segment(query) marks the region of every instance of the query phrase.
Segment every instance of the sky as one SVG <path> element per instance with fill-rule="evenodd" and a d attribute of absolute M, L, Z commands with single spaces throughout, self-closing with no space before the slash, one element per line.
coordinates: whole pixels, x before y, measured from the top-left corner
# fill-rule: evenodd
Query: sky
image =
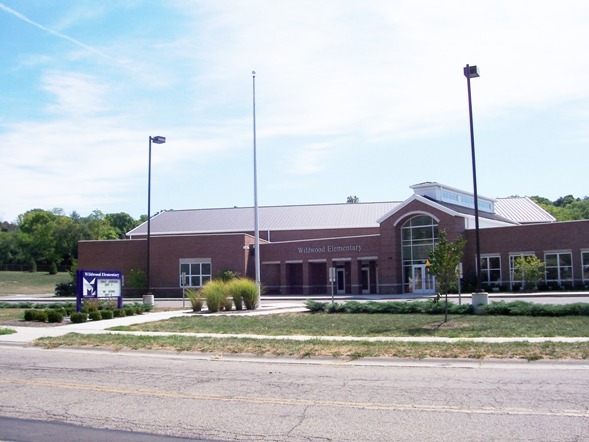
<path fill-rule="evenodd" d="M 589 167 L 589 3 L 585 0 L 404 1 L 398 0 L 100 0 L 0 0 L 0 221 L 11 222 L 30 209 L 57 209 L 86 216 L 96 210 L 106 213 L 126 212 L 135 218 L 147 213 L 148 195 L 149 136 L 166 136 L 166 143 L 151 145 L 151 215 L 161 210 L 254 206 L 254 145 L 256 154 L 257 198 L 259 206 L 345 203 L 348 196 L 357 196 L 361 202 L 402 201 L 412 195 L 411 185 L 431 180 L 472 192 L 473 186 L 467 83 L 462 69 L 468 64 L 478 66 L 481 76 L 471 80 L 478 194 L 488 197 L 541 196 L 554 200 L 564 195 L 587 196 L 587 171 Z"/>

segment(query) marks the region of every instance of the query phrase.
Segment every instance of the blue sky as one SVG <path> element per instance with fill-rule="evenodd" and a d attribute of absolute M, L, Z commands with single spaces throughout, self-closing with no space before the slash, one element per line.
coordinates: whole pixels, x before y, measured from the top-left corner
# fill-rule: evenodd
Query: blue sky
<path fill-rule="evenodd" d="M 13 221 L 26 210 L 59 208 L 85 216 L 97 209 L 105 213 L 126 212 L 136 218 L 147 212 L 148 136 L 166 136 L 167 144 L 152 146 L 152 213 L 166 209 L 253 206 L 252 70 L 256 71 L 256 108 L 259 205 L 279 205 L 345 202 L 348 195 L 356 195 L 363 202 L 404 200 L 412 194 L 409 185 L 432 180 L 471 191 L 472 179 L 466 81 L 461 69 L 467 64 L 478 65 L 482 77 L 472 80 L 472 91 L 479 194 L 490 197 L 538 195 L 553 199 L 569 194 L 586 197 L 589 159 L 589 3 L 585 0 L 488 1 L 306 0 L 177 1 L 105 0 L 0 0 L 0 184 L 0 220 Z"/>

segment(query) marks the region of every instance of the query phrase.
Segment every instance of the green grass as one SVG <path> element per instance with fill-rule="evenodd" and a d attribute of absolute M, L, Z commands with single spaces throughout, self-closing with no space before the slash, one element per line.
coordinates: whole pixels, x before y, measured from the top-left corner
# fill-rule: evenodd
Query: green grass
<path fill-rule="evenodd" d="M 589 358 L 589 343 L 535 343 L 521 342 L 497 344 L 493 343 L 480 343 L 464 341 L 453 343 L 375 342 L 344 342 L 322 341 L 318 339 L 303 341 L 268 339 L 230 338 L 198 338 L 180 335 L 161 337 L 122 335 L 114 334 L 90 335 L 71 333 L 62 337 L 38 339 L 35 345 L 47 348 L 53 348 L 65 346 L 109 348 L 118 351 L 126 349 L 135 350 L 161 350 L 183 352 L 198 352 L 212 354 L 247 354 L 272 356 L 317 357 L 334 357 L 352 359 L 371 357 L 415 358 L 462 358 L 479 359 L 488 358 L 507 359 L 518 358 L 530 361 L 545 359 L 573 359 L 580 360 Z"/>
<path fill-rule="evenodd" d="M 0 296 L 19 294 L 39 294 L 54 293 L 55 286 L 58 283 L 71 281 L 71 276 L 66 272 L 59 273 L 55 275 L 51 275 L 45 272 L 24 272 L 0 271 Z"/>
<path fill-rule="evenodd" d="M 24 310 L 26 309 L 16 308 L 0 308 L 0 327 L 3 321 L 12 320 L 22 320 L 24 317 Z"/>
<path fill-rule="evenodd" d="M 589 318 L 576 316 L 556 317 L 498 316 L 470 315 L 449 316 L 450 327 L 441 326 L 444 315 L 405 314 L 326 314 L 295 313 L 263 316 L 195 316 L 176 318 L 163 321 L 112 328 L 121 331 L 144 331 L 190 333 L 254 334 L 271 336 L 290 335 L 323 336 L 357 336 L 361 337 L 384 336 L 417 336 L 460 337 L 552 337 L 556 336 L 577 337 L 589 337 Z"/>

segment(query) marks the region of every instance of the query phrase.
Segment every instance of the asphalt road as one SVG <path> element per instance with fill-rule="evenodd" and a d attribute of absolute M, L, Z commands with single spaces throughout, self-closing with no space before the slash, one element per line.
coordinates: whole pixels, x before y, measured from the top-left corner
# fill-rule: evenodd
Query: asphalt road
<path fill-rule="evenodd" d="M 84 431 L 93 432 L 94 440 L 118 440 L 107 431 L 95 433 L 93 429 L 139 432 L 147 434 L 209 440 L 324 441 L 531 441 L 589 441 L 589 366 L 584 362 L 513 362 L 376 360 L 297 359 L 222 357 L 213 355 L 125 352 L 116 353 L 98 350 L 57 349 L 51 350 L 4 346 L 0 354 L 0 417 L 52 422 L 53 427 L 79 431 L 79 439 L 64 436 L 60 438 L 46 437 L 39 439 L 10 439 L 0 419 L 0 440 L 85 440 Z M 22 425 L 22 433 L 26 434 L 28 426 Z"/>

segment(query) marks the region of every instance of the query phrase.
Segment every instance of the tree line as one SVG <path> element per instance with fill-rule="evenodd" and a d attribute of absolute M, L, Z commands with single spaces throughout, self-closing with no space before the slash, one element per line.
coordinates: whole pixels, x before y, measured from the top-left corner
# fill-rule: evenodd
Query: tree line
<path fill-rule="evenodd" d="M 124 239 L 126 233 L 147 220 L 145 214 L 136 220 L 124 212 L 105 214 L 99 210 L 95 210 L 88 217 L 82 217 L 75 211 L 68 215 L 61 209 L 46 210 L 32 209 L 18 216 L 16 223 L 0 222 L 0 265 L 25 265 L 34 270 L 38 264 L 52 268 L 73 266 L 77 260 L 78 240 L 89 240 Z M 565 221 L 589 219 L 589 197 L 578 198 L 568 195 L 553 201 L 543 197 L 536 196 L 530 197 L 559 221 Z M 352 203 L 360 201 L 356 196 L 349 196 L 347 202 Z"/>
<path fill-rule="evenodd" d="M 32 209 L 18 216 L 16 223 L 0 222 L 0 264 L 7 265 L 22 265 L 27 266 L 32 270 L 36 270 L 37 265 L 48 266 L 50 273 L 57 272 L 58 267 L 65 267 L 69 268 L 75 265 L 78 255 L 78 241 L 89 240 L 124 239 L 126 233 L 146 220 L 146 216 L 142 216 L 139 220 L 135 220 L 128 214 L 123 212 L 105 214 L 98 210 L 93 211 L 88 217 L 82 217 L 75 211 L 68 215 L 61 209 L 46 210 L 38 209 Z"/>
<path fill-rule="evenodd" d="M 571 195 L 566 195 L 568 196 L 561 197 L 554 201 L 551 201 L 546 198 L 535 196 L 530 198 L 542 207 L 559 221 L 568 221 L 589 219 L 589 197 L 577 198 Z"/>

